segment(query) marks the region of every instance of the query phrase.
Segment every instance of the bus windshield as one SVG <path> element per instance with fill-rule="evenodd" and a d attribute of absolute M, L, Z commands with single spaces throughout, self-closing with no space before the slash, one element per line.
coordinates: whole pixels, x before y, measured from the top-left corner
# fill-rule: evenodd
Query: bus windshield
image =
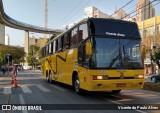
<path fill-rule="evenodd" d="M 137 24 L 129 22 L 125 21 L 127 22 L 121 22 L 113 20 L 108 21 L 104 20 L 91 20 L 90 23 L 91 35 L 99 35 L 103 36 L 101 35 L 112 36 L 119 36 L 127 38 L 131 37 L 134 38 L 140 38 L 140 35 L 138 29 Z"/>
<path fill-rule="evenodd" d="M 143 68 L 143 67 L 140 54 L 140 39 L 125 39 L 112 37 L 108 38 L 104 37 L 92 37 L 91 40 L 92 40 L 93 52 L 91 60 L 91 67 L 96 68 L 114 68 L 115 69 L 119 68 L 128 69 Z"/>

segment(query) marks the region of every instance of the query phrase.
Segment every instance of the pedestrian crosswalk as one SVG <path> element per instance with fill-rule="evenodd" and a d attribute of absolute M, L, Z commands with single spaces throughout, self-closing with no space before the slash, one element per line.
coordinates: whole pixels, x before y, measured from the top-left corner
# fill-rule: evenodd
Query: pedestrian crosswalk
<path fill-rule="evenodd" d="M 11 94 L 11 87 L 5 87 L 3 91 L 4 94 Z"/>
<path fill-rule="evenodd" d="M 42 92 L 47 93 L 51 92 L 55 90 L 58 90 L 62 92 L 67 91 L 66 89 L 60 86 L 56 85 L 54 86 L 50 85 L 46 86 L 40 85 L 36 85 L 28 86 L 30 85 L 24 86 L 25 85 L 21 86 L 20 86 L 16 88 L 12 88 L 11 86 L 4 87 L 2 92 L 3 94 L 7 94 L 22 93 L 34 93 L 35 90 L 38 90 L 38 92 Z"/>
<path fill-rule="evenodd" d="M 46 92 L 50 92 L 52 91 L 48 89 L 41 85 L 36 85 L 41 91 Z"/>
<path fill-rule="evenodd" d="M 24 93 L 31 93 L 32 91 L 26 86 L 21 86 L 22 89 Z"/>
<path fill-rule="evenodd" d="M 17 76 L 19 77 L 23 77 L 21 76 L 26 77 L 36 77 L 41 76 L 41 74 L 37 74 L 31 73 L 32 74 L 24 73 L 23 74 L 23 75 L 20 73 L 19 72 Z"/>

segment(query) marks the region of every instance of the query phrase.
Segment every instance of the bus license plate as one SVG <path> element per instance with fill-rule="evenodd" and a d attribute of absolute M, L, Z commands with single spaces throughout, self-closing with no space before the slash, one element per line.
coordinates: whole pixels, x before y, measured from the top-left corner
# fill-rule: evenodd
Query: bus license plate
<path fill-rule="evenodd" d="M 124 83 L 119 83 L 118 82 L 117 87 L 125 87 L 127 85 Z"/>

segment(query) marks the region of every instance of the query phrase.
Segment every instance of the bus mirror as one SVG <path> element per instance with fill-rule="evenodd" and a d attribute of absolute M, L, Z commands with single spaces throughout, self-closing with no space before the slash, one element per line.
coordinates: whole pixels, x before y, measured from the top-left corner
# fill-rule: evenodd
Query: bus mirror
<path fill-rule="evenodd" d="M 86 45 L 86 55 L 91 56 L 92 54 L 92 46 L 91 42 L 87 42 Z"/>

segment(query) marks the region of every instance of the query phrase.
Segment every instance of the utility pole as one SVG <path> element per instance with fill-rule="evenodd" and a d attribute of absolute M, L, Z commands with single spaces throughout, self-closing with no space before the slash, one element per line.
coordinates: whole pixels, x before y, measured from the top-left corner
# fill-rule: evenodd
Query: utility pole
<path fill-rule="evenodd" d="M 8 72 L 9 70 L 9 66 L 10 54 L 6 54 L 6 56 L 8 60 Z"/>
<path fill-rule="evenodd" d="M 48 0 L 45 0 L 45 29 L 49 28 L 48 27 Z"/>
<path fill-rule="evenodd" d="M 46 31 L 48 28 L 48 0 L 45 0 L 45 9 L 44 13 L 45 17 L 45 21 L 44 22 Z M 48 36 L 46 35 L 45 33 L 44 37 Z"/>

